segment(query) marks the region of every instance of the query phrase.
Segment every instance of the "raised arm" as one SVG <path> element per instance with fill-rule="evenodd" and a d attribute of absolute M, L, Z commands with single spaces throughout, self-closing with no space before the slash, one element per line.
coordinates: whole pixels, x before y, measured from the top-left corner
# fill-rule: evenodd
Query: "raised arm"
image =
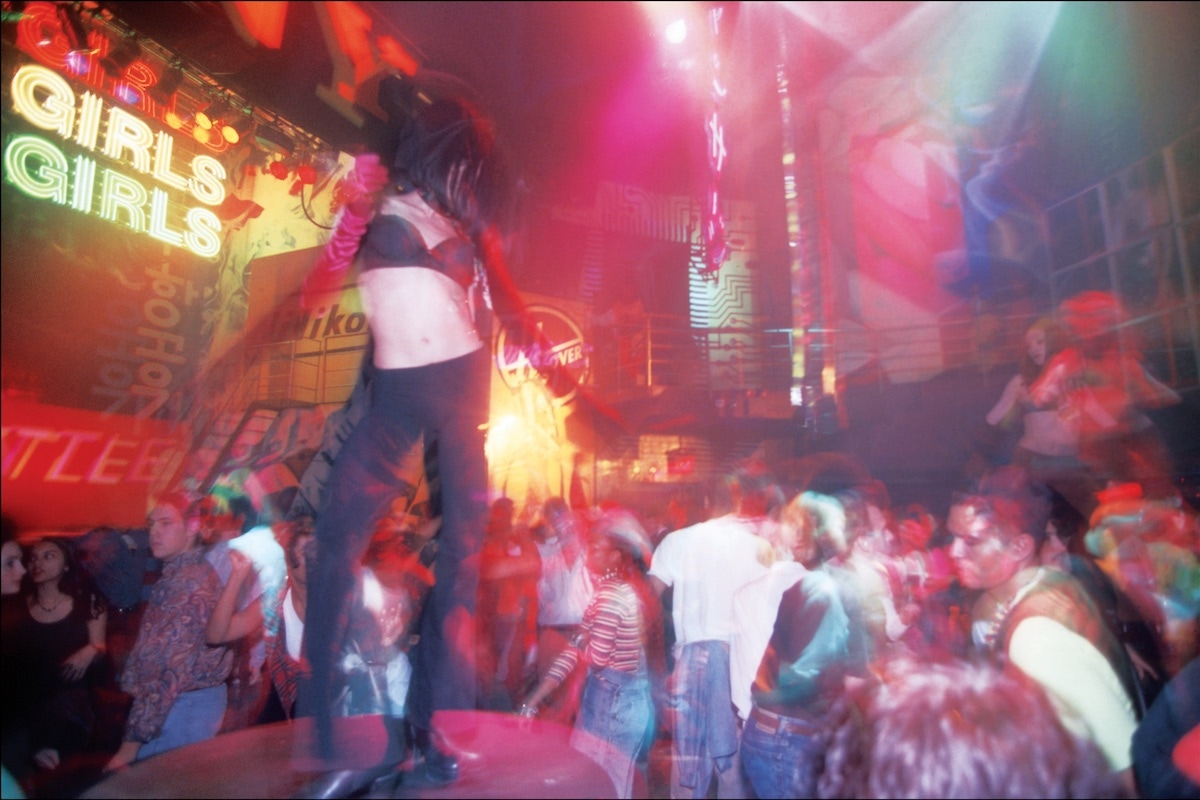
<path fill-rule="evenodd" d="M 207 625 L 205 633 L 206 642 L 211 645 L 222 644 L 240 639 L 262 626 L 263 622 L 262 601 L 261 595 L 240 611 L 235 608 L 243 587 L 255 577 L 255 569 L 249 558 L 241 552 L 230 549 L 231 572 L 229 579 L 219 595 L 212 615 Z"/>
<path fill-rule="evenodd" d="M 350 189 L 356 195 L 344 207 L 333 233 L 304 282 L 302 294 L 302 307 L 311 310 L 319 308 L 321 296 L 341 288 L 367 228 L 373 217 L 378 194 L 388 183 L 388 171 L 376 153 L 366 153 L 356 157 Z"/>
<path fill-rule="evenodd" d="M 1002 423 L 1027 392 L 1024 377 L 1019 374 L 1013 377 L 1006 385 L 1000 397 L 994 407 L 987 413 L 986 418 L 989 425 L 996 426 Z"/>

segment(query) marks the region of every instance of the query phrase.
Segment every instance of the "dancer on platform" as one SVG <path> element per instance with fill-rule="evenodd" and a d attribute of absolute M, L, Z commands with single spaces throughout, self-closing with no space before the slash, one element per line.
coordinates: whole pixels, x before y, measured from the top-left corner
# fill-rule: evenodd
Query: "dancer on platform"
<path fill-rule="evenodd" d="M 475 708 L 476 695 L 473 637 L 479 549 L 487 503 L 487 476 L 483 431 L 488 411 L 488 272 L 499 269 L 501 236 L 497 227 L 507 188 L 491 125 L 450 79 L 424 83 L 406 99 L 409 105 L 391 153 L 358 155 L 353 175 L 358 195 L 346 205 L 334 234 L 305 284 L 305 305 L 320 313 L 321 292 L 344 286 L 352 260 L 357 262 L 357 284 L 374 342 L 370 406 L 335 460 L 326 501 L 316 517 L 317 557 L 310 579 L 306 647 L 312 678 L 299 700 L 315 717 L 319 756 L 336 771 L 338 755 L 331 721 L 336 662 L 345 635 L 358 567 L 378 520 L 388 509 L 404 476 L 396 475 L 401 460 L 422 437 L 426 451 L 435 448 L 442 511 L 434 585 L 423 612 L 407 710 L 417 750 L 414 770 L 403 777 L 407 786 L 447 785 L 458 777 L 458 759 L 434 738 L 434 713 L 440 710 Z M 405 758 L 405 739 L 398 719 L 390 719 L 388 752 L 377 770 L 331 773 L 333 785 L 321 790 L 349 793 L 388 773 Z"/>

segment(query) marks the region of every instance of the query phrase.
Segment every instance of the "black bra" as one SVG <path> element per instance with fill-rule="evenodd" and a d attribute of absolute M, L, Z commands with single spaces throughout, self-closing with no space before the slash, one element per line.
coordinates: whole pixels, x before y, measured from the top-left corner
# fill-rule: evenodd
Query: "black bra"
<path fill-rule="evenodd" d="M 407 220 L 399 216 L 380 213 L 372 221 L 362 240 L 359 252 L 360 269 L 364 271 L 384 267 L 423 267 L 437 270 L 464 286 L 470 286 L 474 277 L 475 248 L 468 240 L 453 236 L 441 242 L 431 250 L 427 248 L 417 228 Z"/>

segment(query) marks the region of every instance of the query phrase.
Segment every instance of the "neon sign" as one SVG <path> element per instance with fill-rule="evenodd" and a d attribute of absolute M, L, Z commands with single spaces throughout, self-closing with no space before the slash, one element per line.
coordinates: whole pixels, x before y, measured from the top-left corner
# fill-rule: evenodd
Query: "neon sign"
<path fill-rule="evenodd" d="M 165 131 L 154 132 L 145 121 L 91 93 L 77 97 L 67 80 L 45 66 L 30 64 L 17 69 L 10 86 L 14 109 L 34 127 L 51 132 L 89 152 L 97 152 L 110 162 L 129 167 L 160 185 L 150 185 L 113 166 L 102 165 L 84 153 L 70 158 L 58 145 L 39 136 L 26 134 L 15 136 L 6 145 L 3 158 L 6 180 L 28 196 L 51 201 L 83 213 L 89 213 L 206 258 L 215 258 L 221 250 L 221 221 L 211 209 L 193 205 L 178 211 L 167 191 L 184 192 L 204 206 L 218 206 L 225 198 L 226 167 L 210 155 L 193 156 L 188 177 L 173 170 L 174 139 Z"/>

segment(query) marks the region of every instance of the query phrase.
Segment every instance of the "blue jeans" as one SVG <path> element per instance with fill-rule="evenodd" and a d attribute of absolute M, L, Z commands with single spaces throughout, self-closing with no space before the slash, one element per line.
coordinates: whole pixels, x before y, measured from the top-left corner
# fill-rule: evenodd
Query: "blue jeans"
<path fill-rule="evenodd" d="M 671 796 L 677 798 L 706 798 L 715 774 L 718 784 L 717 795 L 723 799 L 744 797 L 746 792 L 738 756 L 738 721 L 731 698 L 729 648 L 728 642 L 709 640 L 678 645 L 667 705 L 671 716 L 672 746 Z"/>
<path fill-rule="evenodd" d="M 618 798 L 631 798 L 637 758 L 648 746 L 654 730 L 654 713 L 648 676 L 643 672 L 636 674 L 605 668 L 590 672 L 585 684 L 580 708 L 571 741 L 573 747 L 591 758 L 607 772 L 613 782 Z"/>
<path fill-rule="evenodd" d="M 759 799 L 813 797 L 816 787 L 815 762 L 820 753 L 818 735 L 819 727 L 801 720 L 796 720 L 765 713 L 754 707 L 743 729 L 741 743 L 741 758 L 743 769 Z"/>
<path fill-rule="evenodd" d="M 170 708 L 158 736 L 142 745 L 137 754 L 137 761 L 180 747 L 214 738 L 220 729 L 226 708 L 227 686 L 223 683 L 209 688 L 181 693 Z"/>
<path fill-rule="evenodd" d="M 406 714 L 413 724 L 429 731 L 435 709 L 475 709 L 476 699 L 473 622 L 478 581 L 478 558 L 487 503 L 487 472 L 482 425 L 486 422 L 489 402 L 488 351 L 485 347 L 460 358 L 418 368 L 375 370 L 370 385 L 370 406 L 335 459 L 325 502 L 316 521 L 317 559 L 309 567 L 310 583 L 305 635 L 312 680 L 302 689 L 302 712 L 314 715 L 320 757 L 335 758 L 330 706 L 337 693 L 337 664 L 344 642 L 358 568 L 378 521 L 414 474 L 403 475 L 405 461 L 419 441 L 435 453 L 442 521 L 434 570 L 435 582 L 421 611 L 419 643 L 411 653 L 413 670 Z"/>

